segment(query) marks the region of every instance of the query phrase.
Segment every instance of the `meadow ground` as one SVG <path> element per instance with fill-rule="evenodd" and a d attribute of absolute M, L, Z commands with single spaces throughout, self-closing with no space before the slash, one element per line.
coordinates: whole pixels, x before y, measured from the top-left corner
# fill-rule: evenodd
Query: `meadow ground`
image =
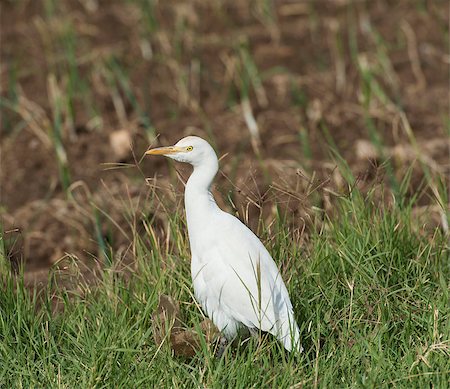
<path fill-rule="evenodd" d="M 450 386 L 449 221 L 450 120 L 449 113 L 449 11 L 447 1 L 433 0 L 242 1 L 238 3 L 223 1 L 83 0 L 1 1 L 1 40 L 1 195 L 0 386 L 11 387 L 444 387 Z M 168 163 L 163 159 L 140 159 L 149 145 L 171 144 L 189 133 L 209 139 L 221 156 L 221 169 L 213 191 L 221 207 L 241 218 L 258 234 L 282 270 L 300 324 L 305 351 L 301 356 L 288 356 L 273 339 L 251 339 L 215 358 L 213 344 L 201 336 L 202 313 L 193 299 L 189 270 L 189 251 L 182 204 L 183 185 L 190 168 Z M 153 317 L 161 294 L 171 295 L 180 305 L 181 325 L 201 337 L 194 358 L 182 357 L 164 329 L 162 344 L 154 340 L 160 330 Z"/>

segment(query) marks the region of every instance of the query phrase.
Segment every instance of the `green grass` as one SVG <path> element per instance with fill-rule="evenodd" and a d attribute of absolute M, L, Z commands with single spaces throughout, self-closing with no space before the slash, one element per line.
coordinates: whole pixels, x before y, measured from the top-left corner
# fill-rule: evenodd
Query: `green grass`
<path fill-rule="evenodd" d="M 147 233 L 133 236 L 137 264 L 133 271 L 118 271 L 118 263 L 108 267 L 98 285 L 81 288 L 76 293 L 53 287 L 39 296 L 29 293 L 20 278 L 3 275 L 0 293 L 0 380 L 2 387 L 209 387 L 355 387 L 425 387 L 446 388 L 450 378 L 450 319 L 449 296 L 450 262 L 446 236 L 437 230 L 425 237 L 415 233 L 410 204 L 388 207 L 377 205 L 371 195 L 354 195 L 338 198 L 335 210 L 302 246 L 292 238 L 295 234 L 288 230 L 282 218 L 270 228 L 262 229 L 261 237 L 283 269 L 301 330 L 305 352 L 297 357 L 288 355 L 275 340 L 252 341 L 228 350 L 222 358 L 215 358 L 211 349 L 205 345 L 192 360 L 175 357 L 167 343 L 158 348 L 153 339 L 151 315 L 157 307 L 159 294 L 169 294 L 181 302 L 183 318 L 188 326 L 197 326 L 204 317 L 193 302 L 189 268 L 189 252 L 182 211 L 171 213 L 168 227 L 171 231 L 171 245 L 161 242 L 152 233 L 152 220 L 144 221 Z M 58 300 L 63 309 L 56 313 L 52 309 L 51 297 Z M 41 309 L 36 308 L 37 301 L 41 301 Z"/>

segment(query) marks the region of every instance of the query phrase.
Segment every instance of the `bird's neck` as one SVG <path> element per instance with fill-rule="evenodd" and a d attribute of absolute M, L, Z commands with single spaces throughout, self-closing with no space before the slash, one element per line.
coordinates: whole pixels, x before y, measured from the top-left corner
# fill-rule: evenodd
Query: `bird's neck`
<path fill-rule="evenodd" d="M 210 219 L 215 210 L 219 209 L 210 190 L 212 182 L 218 170 L 218 163 L 217 158 L 210 158 L 212 159 L 201 165 L 195 166 L 193 171 L 185 187 L 185 203 L 187 222 L 190 237 L 202 233 L 199 229 L 205 227 Z"/>

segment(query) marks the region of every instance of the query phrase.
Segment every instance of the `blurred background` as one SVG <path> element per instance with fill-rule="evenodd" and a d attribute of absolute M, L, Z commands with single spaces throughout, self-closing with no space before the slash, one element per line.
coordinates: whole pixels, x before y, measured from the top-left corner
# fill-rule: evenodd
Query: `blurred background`
<path fill-rule="evenodd" d="M 100 257 L 132 258 L 133 233 L 148 234 L 141 220 L 150 220 L 158 239 L 169 239 L 170 233 L 166 213 L 182 210 L 183 181 L 187 179 L 190 169 L 159 158 L 141 158 L 148 146 L 169 145 L 192 133 L 209 140 L 222 160 L 214 191 L 220 206 L 242 218 L 257 232 L 261 222 L 269 226 L 275 213 L 284 213 L 288 231 L 307 241 L 308 231 L 333 212 L 333 198 L 351 193 L 350 183 L 375 192 L 379 202 L 390 203 L 403 196 L 416 199 L 414 210 L 419 232 L 439 225 L 448 229 L 446 214 L 449 170 L 449 8 L 446 0 L 308 0 L 288 1 L 254 0 L 233 1 L 81 0 L 1 0 L 1 215 L 5 255 L 16 266 L 24 260 L 27 283 L 46 280 L 48 268 L 67 256 L 88 265 Z"/>

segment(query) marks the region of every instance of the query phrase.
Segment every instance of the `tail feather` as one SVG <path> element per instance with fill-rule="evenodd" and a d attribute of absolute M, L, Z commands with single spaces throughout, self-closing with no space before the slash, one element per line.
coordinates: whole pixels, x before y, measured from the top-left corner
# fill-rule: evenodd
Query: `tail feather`
<path fill-rule="evenodd" d="M 303 351 L 303 347 L 301 345 L 299 329 L 295 320 L 286 320 L 281 327 L 278 332 L 277 337 L 283 344 L 286 350 L 290 352 L 300 353 Z"/>

